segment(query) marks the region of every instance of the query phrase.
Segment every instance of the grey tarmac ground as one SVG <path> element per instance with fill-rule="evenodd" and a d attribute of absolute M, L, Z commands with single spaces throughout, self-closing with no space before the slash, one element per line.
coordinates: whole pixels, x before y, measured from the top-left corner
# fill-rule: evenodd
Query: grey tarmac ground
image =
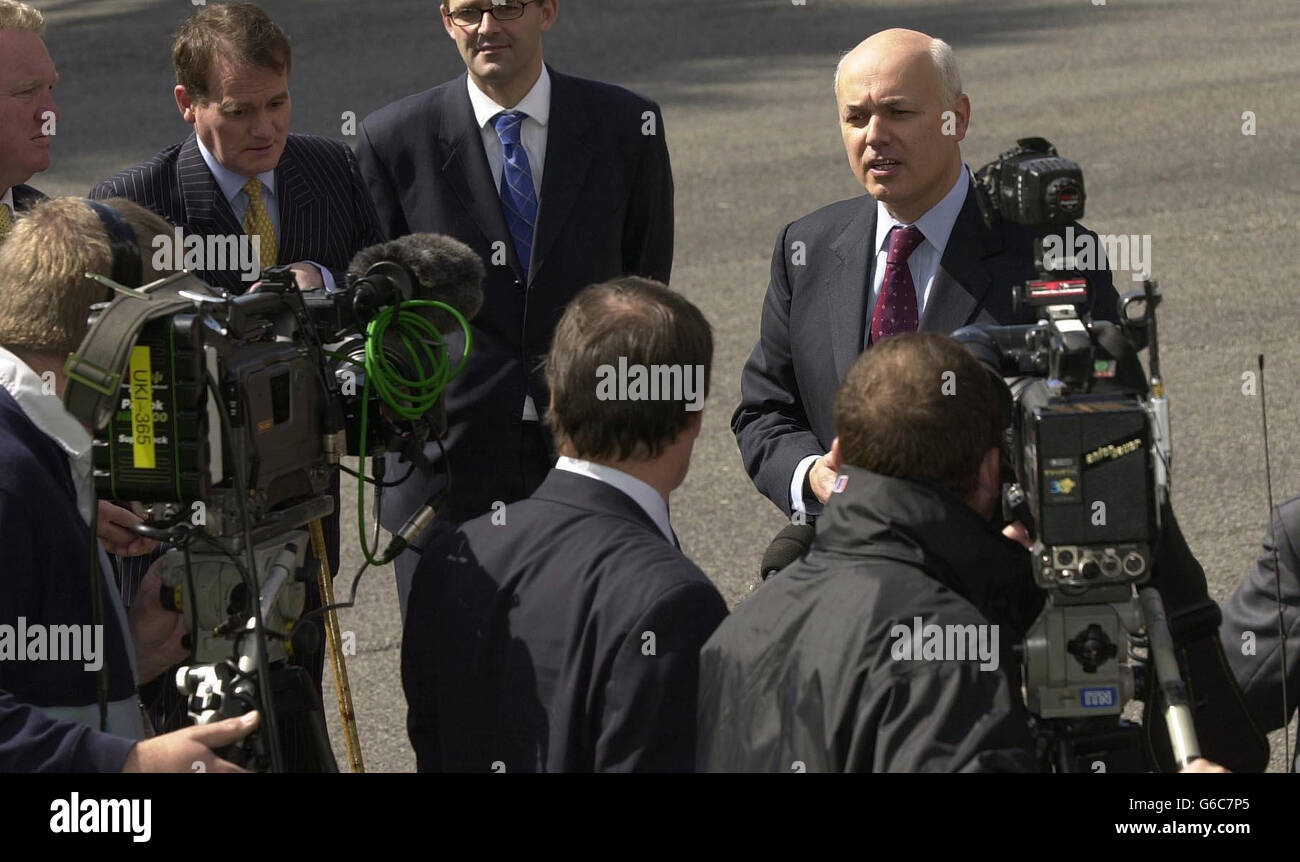
<path fill-rule="evenodd" d="M 785 518 L 756 492 L 742 468 L 728 421 L 739 395 L 739 371 L 756 338 L 773 242 L 784 224 L 830 202 L 859 194 L 839 141 L 830 81 L 837 56 L 877 29 L 906 25 L 952 42 L 974 108 L 962 155 L 974 169 L 1024 135 L 1044 135 L 1084 167 L 1089 196 L 1086 223 L 1101 233 L 1152 235 L 1154 273 L 1166 296 L 1159 325 L 1173 421 L 1175 506 L 1181 523 L 1210 577 L 1213 595 L 1222 600 L 1246 573 L 1267 525 L 1259 397 L 1242 395 L 1243 375 L 1266 353 L 1274 497 L 1300 494 L 1300 385 L 1295 281 L 1300 274 L 1293 236 L 1300 230 L 1300 96 L 1300 5 L 1291 0 L 971 0 L 960 2 L 848 0 L 565 0 L 545 44 L 547 60 L 562 71 L 628 86 L 662 103 L 676 184 L 676 249 L 673 284 L 700 305 L 715 327 L 717 344 L 712 393 L 689 479 L 673 498 L 674 522 L 684 548 L 734 605 L 753 585 L 760 555 Z M 94 182 L 179 140 L 188 132 L 172 102 L 168 36 L 193 7 L 188 0 L 35 1 L 51 22 L 46 41 L 63 77 L 56 93 L 62 113 L 51 170 L 32 181 L 48 193 L 84 194 Z M 450 78 L 464 68 L 440 26 L 432 0 L 274 0 L 263 5 L 294 37 L 294 130 L 341 138 L 344 111 L 362 117 L 392 100 Z M 394 582 L 387 571 L 367 572 L 358 606 L 340 617 L 358 646 L 349 666 L 367 771 L 413 770 L 399 676 L 400 631 Z M 346 526 L 341 585 L 345 590 L 361 559 L 354 525 Z M 325 698 L 336 750 L 345 764 L 331 685 Z M 342 500 L 349 525 L 355 511 L 354 490 Z M 1242 134 L 1247 111 L 1254 113 L 1255 135 Z"/>

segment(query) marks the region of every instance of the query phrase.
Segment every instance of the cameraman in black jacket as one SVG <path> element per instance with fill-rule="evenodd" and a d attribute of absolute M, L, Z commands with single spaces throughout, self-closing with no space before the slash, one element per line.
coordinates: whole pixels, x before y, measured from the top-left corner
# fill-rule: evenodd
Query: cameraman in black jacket
<path fill-rule="evenodd" d="M 963 346 L 945 335 L 914 333 L 891 337 L 859 357 L 847 374 L 836 399 L 833 459 L 839 474 L 810 552 L 739 605 L 705 645 L 701 659 L 698 767 L 713 771 L 1032 771 L 1037 769 L 1013 651 L 1044 601 L 1032 580 L 1027 552 L 990 522 L 999 501 L 999 394 L 991 377 Z"/>

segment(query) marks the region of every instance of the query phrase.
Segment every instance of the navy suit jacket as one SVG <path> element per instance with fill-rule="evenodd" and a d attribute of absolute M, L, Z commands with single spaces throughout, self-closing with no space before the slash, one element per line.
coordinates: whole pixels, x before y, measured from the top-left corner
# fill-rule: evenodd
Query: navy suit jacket
<path fill-rule="evenodd" d="M 759 339 L 741 373 L 741 401 L 731 420 L 745 467 L 759 491 L 790 515 L 790 486 L 796 467 L 804 457 L 827 453 L 834 438 L 834 402 L 841 380 L 865 346 L 877 205 L 869 195 L 832 204 L 786 226 L 778 237 L 772 258 L 771 279 L 764 302 Z M 983 222 L 973 182 L 946 246 L 919 323 L 919 330 L 946 334 L 972 323 L 1033 323 L 1033 313 L 1017 318 L 1012 309 L 1012 286 L 1035 278 L 1032 229 L 994 219 L 991 228 Z M 1117 320 L 1117 296 L 1108 270 L 1089 273 L 1093 319 Z"/>
<path fill-rule="evenodd" d="M 507 502 L 529 495 L 551 464 L 534 450 L 520 446 L 526 432 L 520 412 L 528 392 L 541 412 L 550 400 L 540 368 L 557 322 L 570 299 L 585 286 L 629 273 L 668 281 L 673 251 L 673 185 L 660 110 L 655 103 L 616 86 L 550 72 L 552 95 L 545 166 L 529 273 L 521 270 L 468 95 L 466 75 L 398 101 L 365 118 L 358 134 L 357 157 L 389 239 L 423 231 L 449 235 L 471 246 L 486 262 L 485 304 L 472 323 L 473 351 L 465 371 L 446 388 L 448 430 L 444 443 L 451 463 L 452 495 L 439 520 L 456 523 L 486 512 L 495 500 Z M 381 519 L 391 530 L 428 498 L 433 482 L 420 474 L 385 494 Z M 448 338 L 448 353 L 458 358 L 464 346 L 459 331 Z M 436 462 L 439 450 L 431 445 L 425 453 Z M 389 476 L 401 475 L 406 467 L 391 466 Z"/>
<path fill-rule="evenodd" d="M 671 544 L 637 503 L 618 489 L 589 477 L 553 469 L 532 497 L 506 506 L 500 515 L 471 520 L 428 547 L 416 572 L 402 646 L 402 678 L 408 704 L 408 729 L 420 771 L 693 771 L 699 650 L 727 613 L 724 601 L 706 576 Z"/>
<path fill-rule="evenodd" d="M 322 137 L 290 134 L 274 174 L 279 215 L 279 262 L 285 264 L 309 259 L 330 269 L 337 285 L 343 287 L 347 265 L 358 250 L 381 241 L 375 210 L 358 172 L 356 158 L 346 145 Z M 90 193 L 91 198 L 124 197 L 144 206 L 182 228 L 186 235 L 241 235 L 245 232 L 203 159 L 194 134 L 182 143 L 166 148 L 148 161 L 102 181 Z M 235 269 L 196 272 L 206 283 L 239 295 L 250 286 Z"/>
<path fill-rule="evenodd" d="M 12 188 L 14 208 L 16 212 L 28 210 L 38 202 L 46 198 L 45 195 L 33 187 L 25 185 L 17 185 Z"/>

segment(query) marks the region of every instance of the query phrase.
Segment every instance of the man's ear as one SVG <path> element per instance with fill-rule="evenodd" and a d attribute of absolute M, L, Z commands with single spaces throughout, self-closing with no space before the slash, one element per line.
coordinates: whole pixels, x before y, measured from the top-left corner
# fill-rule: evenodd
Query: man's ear
<path fill-rule="evenodd" d="M 958 142 L 963 141 L 969 126 L 970 116 L 970 101 L 967 94 L 962 93 L 955 100 L 951 109 L 954 113 L 956 121 L 954 139 Z"/>
<path fill-rule="evenodd" d="M 544 0 L 540 5 L 540 13 L 542 17 L 541 30 L 543 32 L 549 31 L 558 16 L 558 8 L 559 0 Z"/>
<path fill-rule="evenodd" d="M 439 15 L 445 30 L 449 38 L 455 40 L 455 30 L 456 26 L 451 20 L 447 13 L 447 7 L 443 4 L 439 4 Z"/>
<path fill-rule="evenodd" d="M 702 429 L 703 409 L 694 411 L 687 411 L 688 421 L 685 431 L 692 439 L 697 438 Z"/>
<path fill-rule="evenodd" d="M 195 122 L 195 112 L 194 114 L 195 103 L 185 86 L 179 84 L 174 87 L 174 97 L 178 108 L 184 120 L 192 126 Z"/>

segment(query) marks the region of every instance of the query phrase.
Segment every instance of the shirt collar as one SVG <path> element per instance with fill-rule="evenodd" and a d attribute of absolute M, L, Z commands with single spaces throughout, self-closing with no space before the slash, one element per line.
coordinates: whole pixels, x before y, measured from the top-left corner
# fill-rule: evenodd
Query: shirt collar
<path fill-rule="evenodd" d="M 957 181 L 942 199 L 913 223 L 937 252 L 938 258 L 942 257 L 956 220 L 964 204 L 970 183 L 968 170 L 964 164 Z M 902 224 L 889 213 L 882 202 L 877 201 L 877 225 L 875 239 L 875 255 L 880 253 L 892 228 Z"/>
<path fill-rule="evenodd" d="M 495 116 L 504 111 L 511 110 L 524 113 L 543 127 L 547 127 L 551 102 L 551 81 L 548 70 L 544 63 L 540 76 L 528 93 L 514 108 L 508 109 L 498 104 L 478 87 L 470 76 L 466 76 L 469 96 L 474 112 L 476 121 L 480 129 L 485 129 Z"/>
<path fill-rule="evenodd" d="M 196 134 L 196 141 L 202 157 L 215 179 L 227 202 L 232 204 L 237 195 L 242 192 L 248 179 L 232 171 L 220 164 L 215 157 L 207 149 L 200 138 Z M 275 191 L 275 169 L 256 175 L 266 189 L 273 195 Z"/>
<path fill-rule="evenodd" d="M 559 456 L 556 465 L 556 469 L 574 473 L 598 480 L 615 488 L 633 499 L 654 522 L 669 542 L 675 546 L 677 544 L 670 525 L 668 508 L 662 496 L 652 487 L 643 481 L 615 468 L 585 460 Z"/>
<path fill-rule="evenodd" d="M 58 395 L 51 391 L 47 393 L 41 377 L 16 355 L 0 346 L 0 386 L 7 390 L 34 425 L 44 434 L 53 440 L 74 460 L 88 457 L 91 447 L 91 436 L 75 417 L 68 413 Z"/>

